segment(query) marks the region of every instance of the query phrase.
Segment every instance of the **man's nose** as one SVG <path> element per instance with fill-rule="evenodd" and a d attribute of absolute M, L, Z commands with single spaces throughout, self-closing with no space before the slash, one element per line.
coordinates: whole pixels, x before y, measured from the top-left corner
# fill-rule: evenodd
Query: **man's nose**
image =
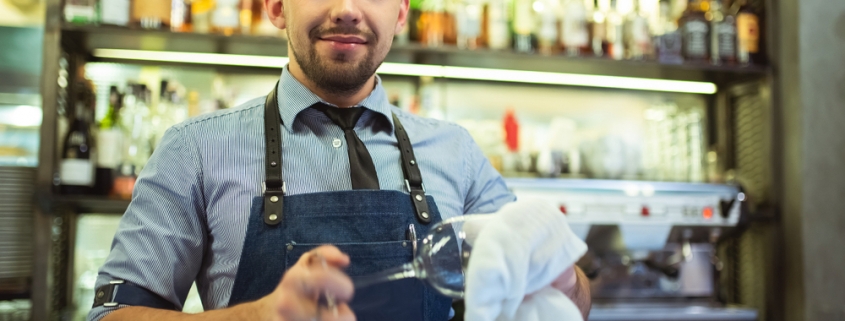
<path fill-rule="evenodd" d="M 356 25 L 361 22 L 362 14 L 358 2 L 361 0 L 334 0 L 334 4 L 331 13 L 332 22 L 341 25 Z"/>

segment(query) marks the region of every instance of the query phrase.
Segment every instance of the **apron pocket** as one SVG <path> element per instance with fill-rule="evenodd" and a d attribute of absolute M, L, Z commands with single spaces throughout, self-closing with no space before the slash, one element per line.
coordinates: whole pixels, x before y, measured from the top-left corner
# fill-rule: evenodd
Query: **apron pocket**
<path fill-rule="evenodd" d="M 390 241 L 386 242 L 369 242 L 332 244 L 350 257 L 350 264 L 345 271 L 351 277 L 375 273 L 387 269 L 397 267 L 412 261 L 412 244 L 408 241 Z M 285 258 L 286 270 L 293 266 L 303 254 L 315 248 L 326 244 L 299 244 L 292 242 L 288 244 L 288 250 Z"/>

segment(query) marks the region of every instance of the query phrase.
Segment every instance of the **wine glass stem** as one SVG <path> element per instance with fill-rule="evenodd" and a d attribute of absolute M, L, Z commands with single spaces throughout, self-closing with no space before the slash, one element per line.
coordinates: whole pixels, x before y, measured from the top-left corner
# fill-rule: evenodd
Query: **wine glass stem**
<path fill-rule="evenodd" d="M 375 284 L 408 278 L 412 278 L 417 276 L 413 263 L 407 263 L 400 266 L 389 269 L 373 274 L 363 276 L 355 277 L 353 281 L 355 288 L 364 288 Z"/>

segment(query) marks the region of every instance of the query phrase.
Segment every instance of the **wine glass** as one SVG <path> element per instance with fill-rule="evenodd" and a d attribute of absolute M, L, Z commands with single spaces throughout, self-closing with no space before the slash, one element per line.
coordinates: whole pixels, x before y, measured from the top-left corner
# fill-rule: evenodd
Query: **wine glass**
<path fill-rule="evenodd" d="M 428 234 L 419 241 L 413 235 L 414 247 L 414 258 L 411 262 L 374 274 L 353 278 L 354 288 L 362 288 L 379 283 L 408 278 L 417 278 L 424 281 L 445 296 L 455 299 L 462 299 L 464 295 L 465 275 L 472 249 L 472 243 L 483 225 L 490 219 L 490 215 L 465 215 L 447 219 L 432 226 Z M 422 243 L 418 247 L 416 242 Z"/>

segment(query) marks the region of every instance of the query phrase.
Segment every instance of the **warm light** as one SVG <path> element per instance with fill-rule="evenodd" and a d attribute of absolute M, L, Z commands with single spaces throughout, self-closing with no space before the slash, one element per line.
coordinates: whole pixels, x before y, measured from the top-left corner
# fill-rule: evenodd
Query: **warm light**
<path fill-rule="evenodd" d="M 713 217 L 713 208 L 708 206 L 709 207 L 704 207 L 702 211 L 702 214 L 704 218 L 709 220 L 710 219 Z"/>
<path fill-rule="evenodd" d="M 383 63 L 377 72 L 384 75 L 425 76 L 458 79 L 510 82 L 538 84 L 577 86 L 652 91 L 705 94 L 715 94 L 718 86 L 709 82 L 702 82 L 626 77 L 544 72 L 497 69 L 397 63 Z M 255 67 L 264 68 L 282 68 L 290 60 L 286 57 L 179 52 L 109 49 L 95 49 L 93 53 L 94 57 L 116 59 L 218 65 Z"/>

